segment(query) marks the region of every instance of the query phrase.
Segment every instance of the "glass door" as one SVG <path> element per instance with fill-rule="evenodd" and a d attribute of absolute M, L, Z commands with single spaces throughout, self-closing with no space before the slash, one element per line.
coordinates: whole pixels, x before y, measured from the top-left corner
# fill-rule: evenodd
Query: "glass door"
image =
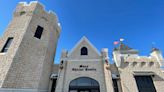
<path fill-rule="evenodd" d="M 88 90 L 80 90 L 77 92 L 91 92 Z"/>

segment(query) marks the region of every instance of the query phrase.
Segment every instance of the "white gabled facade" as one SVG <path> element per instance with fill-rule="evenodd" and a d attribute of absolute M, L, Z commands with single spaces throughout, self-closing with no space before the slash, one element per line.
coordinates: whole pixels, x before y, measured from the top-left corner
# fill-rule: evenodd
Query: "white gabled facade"
<path fill-rule="evenodd" d="M 117 49 L 116 47 L 113 52 L 114 64 L 109 64 L 109 59 L 108 52 L 108 48 L 102 49 L 101 54 L 99 54 L 98 50 L 92 45 L 86 37 L 83 37 L 75 46 L 71 51 L 70 53 L 66 50 L 62 52 L 61 57 L 61 62 L 60 66 L 58 79 L 56 88 L 56 92 L 83 92 L 83 87 L 79 86 L 75 87 L 76 88 L 71 88 L 71 82 L 78 79 L 79 78 L 88 77 L 86 78 L 91 78 L 95 80 L 99 83 L 99 90 L 94 92 L 118 92 L 130 92 L 144 92 L 144 86 L 150 86 L 149 84 L 151 84 L 152 89 L 151 87 L 147 90 L 151 90 L 151 92 L 163 92 L 164 90 L 161 85 L 163 85 L 164 83 L 164 73 L 163 73 L 161 68 L 160 68 L 162 61 L 163 63 L 163 58 L 161 52 L 157 49 L 153 48 L 152 53 L 148 56 L 139 56 L 138 51 L 131 48 L 122 43 L 120 45 Z M 89 53 L 85 55 L 81 55 L 82 49 L 84 47 L 86 47 Z M 143 83 L 140 83 L 142 79 L 146 79 L 151 83 L 147 84 L 143 85 L 141 84 Z M 96 70 L 90 71 L 86 71 L 84 70 L 88 68 L 92 68 Z M 85 88 L 86 92 L 92 92 L 92 89 L 88 89 L 87 87 Z M 80 68 L 81 65 L 85 67 Z M 141 87 L 139 86 L 143 86 L 143 90 Z"/>
<path fill-rule="evenodd" d="M 99 83 L 100 86 L 98 90 L 100 90 L 102 92 L 106 92 L 107 89 L 106 88 L 105 78 L 104 67 L 104 62 L 102 58 L 102 56 L 98 51 L 89 41 L 86 37 L 83 37 L 75 46 L 71 51 L 70 53 L 66 51 L 63 52 L 61 57 L 62 67 L 64 68 L 59 69 L 60 73 L 58 77 L 58 80 L 56 88 L 56 92 L 68 92 L 72 90 L 69 88 L 70 84 L 71 81 L 81 77 L 86 77 L 91 78 L 95 80 Z M 87 55 L 81 55 L 81 50 L 84 46 L 85 47 L 87 48 Z"/>

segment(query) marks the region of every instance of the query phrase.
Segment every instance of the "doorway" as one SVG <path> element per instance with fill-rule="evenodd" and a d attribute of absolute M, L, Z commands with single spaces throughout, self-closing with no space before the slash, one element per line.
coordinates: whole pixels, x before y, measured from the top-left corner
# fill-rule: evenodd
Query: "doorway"
<path fill-rule="evenodd" d="M 95 80 L 91 78 L 85 77 L 81 77 L 79 78 L 78 78 L 70 82 L 69 88 L 69 92 L 100 92 L 99 85 L 99 83 Z"/>
<path fill-rule="evenodd" d="M 156 90 L 151 76 L 135 76 L 135 78 L 139 92 L 158 92 Z"/>
<path fill-rule="evenodd" d="M 57 79 L 53 79 L 52 82 L 51 92 L 55 92 L 56 85 Z"/>

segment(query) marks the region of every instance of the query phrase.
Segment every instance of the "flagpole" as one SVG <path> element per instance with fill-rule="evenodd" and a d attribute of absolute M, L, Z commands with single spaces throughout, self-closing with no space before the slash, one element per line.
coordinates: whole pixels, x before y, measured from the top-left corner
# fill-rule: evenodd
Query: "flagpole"
<path fill-rule="evenodd" d="M 115 41 L 113 42 L 114 48 L 115 51 L 117 49 L 117 45 L 121 42 L 117 41 Z"/>
<path fill-rule="evenodd" d="M 123 44 L 124 38 L 120 38 L 120 45 Z"/>
<path fill-rule="evenodd" d="M 157 43 L 153 42 L 152 43 L 152 49 L 155 48 L 155 44 Z"/>

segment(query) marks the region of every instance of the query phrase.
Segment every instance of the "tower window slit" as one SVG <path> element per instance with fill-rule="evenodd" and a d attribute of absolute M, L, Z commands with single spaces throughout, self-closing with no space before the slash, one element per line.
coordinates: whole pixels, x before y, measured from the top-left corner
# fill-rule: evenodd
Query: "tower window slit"
<path fill-rule="evenodd" d="M 9 37 L 6 42 L 4 46 L 1 51 L 1 53 L 7 52 L 13 40 L 13 37 Z"/>

